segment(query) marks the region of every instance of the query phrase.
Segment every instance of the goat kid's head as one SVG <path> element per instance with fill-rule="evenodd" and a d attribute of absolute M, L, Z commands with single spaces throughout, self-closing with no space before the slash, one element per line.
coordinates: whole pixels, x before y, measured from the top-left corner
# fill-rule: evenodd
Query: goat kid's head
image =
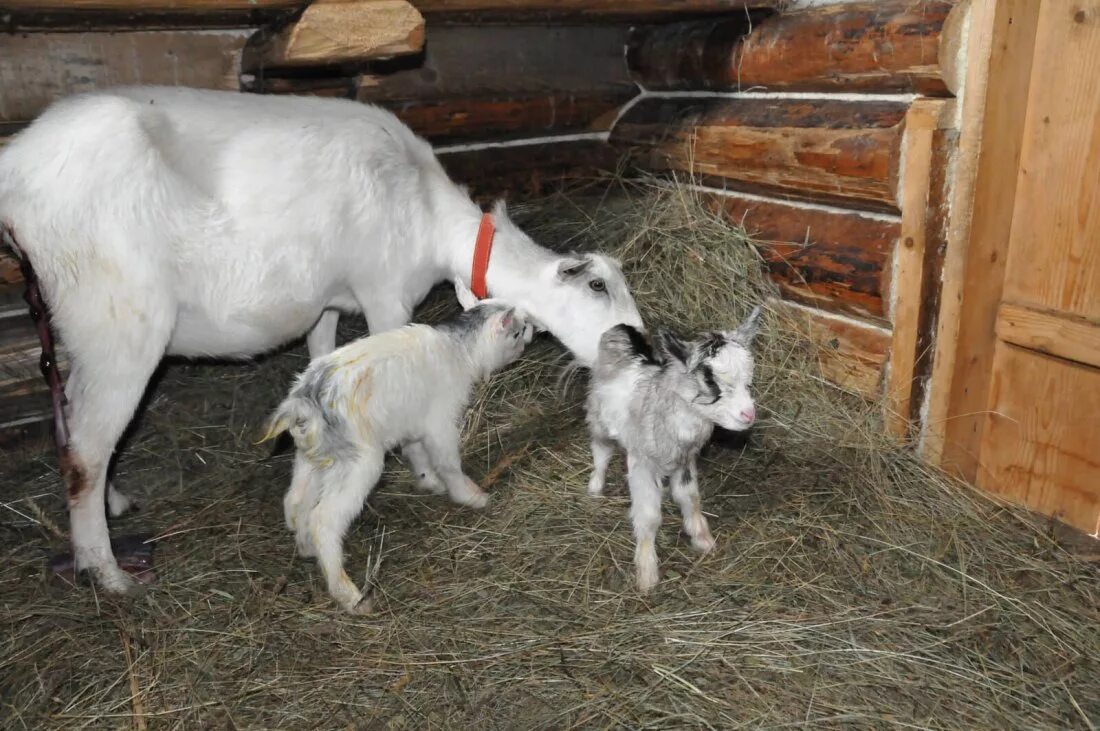
<path fill-rule="evenodd" d="M 690 342 L 683 340 L 674 334 L 663 330 L 657 334 L 657 347 L 670 367 L 679 369 L 684 376 L 678 392 L 703 416 L 723 428 L 733 431 L 747 430 L 756 420 L 755 403 L 750 391 L 754 369 L 754 361 L 751 345 L 757 331 L 761 309 L 759 305 L 735 330 L 706 332 Z"/>
<path fill-rule="evenodd" d="M 618 261 L 602 254 L 585 253 L 556 257 L 531 273 L 527 289 L 517 301 L 522 304 L 528 319 L 540 331 L 548 331 L 569 349 L 581 366 L 590 367 L 595 363 L 602 334 L 616 325 L 624 323 L 644 331 L 642 320 Z M 528 246 L 535 246 L 531 239 L 508 219 L 505 205 L 498 201 L 493 210 L 497 237 L 517 238 Z M 463 307 L 471 307 L 477 300 L 462 283 L 456 283 L 455 288 Z"/>
<path fill-rule="evenodd" d="M 487 374 L 503 368 L 518 358 L 533 336 L 533 328 L 527 321 L 522 311 L 498 300 L 484 300 L 460 316 L 467 326 L 477 328 L 474 350 L 474 357 Z"/>

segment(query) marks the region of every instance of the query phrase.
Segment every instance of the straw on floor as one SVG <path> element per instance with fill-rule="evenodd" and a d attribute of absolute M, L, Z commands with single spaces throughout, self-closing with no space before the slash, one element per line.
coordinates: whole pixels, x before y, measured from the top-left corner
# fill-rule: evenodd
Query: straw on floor
<path fill-rule="evenodd" d="M 348 562 L 357 580 L 378 561 L 376 616 L 346 617 L 331 603 L 313 562 L 297 559 L 280 513 L 291 457 L 254 444 L 264 420 L 306 360 L 301 345 L 254 365 L 176 365 L 169 366 L 118 465 L 118 484 L 141 498 L 144 510 L 114 522 L 114 532 L 154 531 L 162 583 L 133 602 L 50 579 L 46 556 L 65 547 L 66 522 L 52 454 L 45 447 L 6 455 L 0 523 L 0 723 L 5 728 L 782 728 L 1093 728 L 1100 723 L 1100 571 L 1063 547 L 1045 522 L 966 489 L 931 470 L 883 435 L 876 406 L 829 386 L 818 373 L 817 352 L 774 312 L 758 342 L 756 393 L 763 419 L 746 443 L 714 444 L 702 463 L 703 504 L 719 543 L 715 554 L 699 559 L 678 534 L 679 518 L 670 504 L 658 543 L 664 580 L 649 599 L 633 592 L 631 531 L 620 463 L 613 468 L 608 496 L 594 501 L 585 494 L 589 460 L 582 408 L 584 375 L 565 368 L 560 346 L 542 340 L 480 391 L 466 428 L 466 468 L 492 492 L 491 506 L 480 514 L 416 492 L 396 459 L 347 540 Z M 690 329 L 732 324 L 773 292 L 744 234 L 706 212 L 687 189 L 616 183 L 605 189 L 548 198 L 511 211 L 540 241 L 563 248 L 599 247 L 619 255 L 648 322 Z M 453 295 L 440 291 L 417 316 L 430 321 L 453 309 Z M 343 336 L 362 333 L 362 322 L 352 322 Z"/>

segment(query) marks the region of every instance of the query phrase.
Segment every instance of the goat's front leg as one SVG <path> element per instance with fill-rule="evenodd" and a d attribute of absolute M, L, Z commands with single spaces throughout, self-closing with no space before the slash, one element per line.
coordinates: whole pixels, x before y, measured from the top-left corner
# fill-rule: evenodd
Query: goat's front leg
<path fill-rule="evenodd" d="M 349 526 L 362 509 L 365 500 L 380 478 L 383 466 L 384 456 L 381 452 L 370 451 L 332 465 L 315 473 L 319 498 L 308 514 L 308 535 L 327 583 L 329 593 L 346 611 L 356 614 L 370 613 L 372 606 L 369 595 L 364 595 L 346 573 L 343 560 L 343 540 Z"/>
<path fill-rule="evenodd" d="M 451 426 L 447 425 L 438 428 L 424 437 L 423 444 L 433 467 L 445 486 L 453 502 L 475 508 L 484 508 L 488 502 L 488 495 L 462 471 L 460 452 L 460 436 L 458 430 Z"/>
<path fill-rule="evenodd" d="M 687 465 L 672 476 L 672 495 L 678 504 L 682 514 L 684 531 L 691 538 L 693 548 L 705 554 L 714 549 L 715 541 L 711 534 L 707 521 L 701 510 L 697 478 L 697 468 L 694 458 Z"/>
<path fill-rule="evenodd" d="M 337 327 L 340 313 L 336 310 L 328 309 L 323 311 L 320 317 L 307 336 L 307 343 L 310 359 L 314 360 L 335 350 Z"/>
<path fill-rule="evenodd" d="M 659 574 L 655 543 L 657 531 L 661 522 L 661 487 L 656 475 L 652 472 L 644 460 L 631 456 L 629 462 L 628 481 L 631 499 L 631 517 L 633 522 L 636 545 L 634 558 L 638 591 L 644 594 L 648 592 L 659 582 Z"/>

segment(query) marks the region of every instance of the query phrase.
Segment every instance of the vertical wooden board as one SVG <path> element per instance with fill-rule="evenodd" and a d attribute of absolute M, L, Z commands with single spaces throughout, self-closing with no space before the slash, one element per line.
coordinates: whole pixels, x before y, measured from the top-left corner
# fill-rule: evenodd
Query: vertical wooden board
<path fill-rule="evenodd" d="M 990 390 L 990 414 L 983 434 L 978 485 L 1039 512 L 1054 516 L 1082 530 L 1096 534 L 1100 526 L 1100 370 L 1053 358 L 1009 345 L 999 344 L 995 352 Z"/>
<path fill-rule="evenodd" d="M 966 79 L 963 92 L 958 145 L 951 191 L 941 298 L 921 451 L 928 460 L 953 469 L 969 482 L 974 480 L 995 338 L 994 325 L 1002 291 L 1020 151 L 1020 142 L 1031 74 L 1031 58 L 1040 3 L 1030 0 L 976 0 L 972 1 Z"/>
<path fill-rule="evenodd" d="M 899 223 L 891 217 L 835 208 L 815 207 L 775 200 L 768 200 L 734 194 L 703 194 L 705 203 L 732 223 L 745 229 L 764 258 L 771 274 L 786 298 L 829 311 L 850 314 L 885 324 L 884 289 L 888 275 L 890 257 L 898 238 Z"/>
<path fill-rule="evenodd" d="M 1069 4 L 1046 3 L 1038 24 L 1032 80 L 1027 113 L 1003 298 L 1007 301 L 1060 311 L 1100 321 L 1100 0 L 1080 0 Z"/>
<path fill-rule="evenodd" d="M 53 101 L 72 94 L 114 85 L 145 84 L 177 85 L 201 88 L 238 90 L 242 49 L 252 32 L 246 30 L 178 31 L 109 33 L 44 33 L 0 36 L 0 121 L 31 120 Z"/>

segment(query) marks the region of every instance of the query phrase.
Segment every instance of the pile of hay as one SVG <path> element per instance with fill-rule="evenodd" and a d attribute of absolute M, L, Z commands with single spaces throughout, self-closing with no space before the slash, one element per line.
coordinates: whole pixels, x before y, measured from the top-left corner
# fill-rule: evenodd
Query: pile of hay
<path fill-rule="evenodd" d="M 416 492 L 396 462 L 347 541 L 349 566 L 356 577 L 381 553 L 375 617 L 348 617 L 332 606 L 313 562 L 297 559 L 282 523 L 281 496 L 289 481 L 290 457 L 253 444 L 265 418 L 306 360 L 302 347 L 252 366 L 175 365 L 169 368 L 119 465 L 119 483 L 143 498 L 147 510 L 115 522 L 114 531 L 154 530 L 162 584 L 132 603 L 65 586 L 45 574 L 47 552 L 63 549 L 65 520 L 51 454 L 45 449 L 10 456 L 0 527 L 0 723 L 6 728 L 389 728 L 756 727 L 1086 728 L 1100 721 L 1098 573 L 1025 513 L 995 504 L 931 471 L 884 437 L 873 406 L 833 389 L 818 376 L 814 350 L 773 314 L 759 341 L 756 393 L 763 420 L 745 445 L 714 445 L 702 461 L 703 502 L 719 544 L 715 554 L 699 559 L 678 534 L 679 517 L 670 504 L 657 544 L 664 579 L 651 598 L 632 592 L 632 539 L 620 462 L 613 467 L 605 499 L 584 495 L 590 460 L 581 406 L 585 376 L 565 379 L 560 347 L 543 341 L 481 391 L 467 426 L 467 471 L 492 491 L 492 506 L 480 514 Z M 733 324 L 771 291 L 744 235 L 706 213 L 688 191 L 645 186 L 550 199 L 512 211 L 540 241 L 566 248 L 597 246 L 621 256 L 647 321 L 689 329 Z M 440 295 L 418 315 L 428 320 L 450 311 L 452 297 Z"/>

